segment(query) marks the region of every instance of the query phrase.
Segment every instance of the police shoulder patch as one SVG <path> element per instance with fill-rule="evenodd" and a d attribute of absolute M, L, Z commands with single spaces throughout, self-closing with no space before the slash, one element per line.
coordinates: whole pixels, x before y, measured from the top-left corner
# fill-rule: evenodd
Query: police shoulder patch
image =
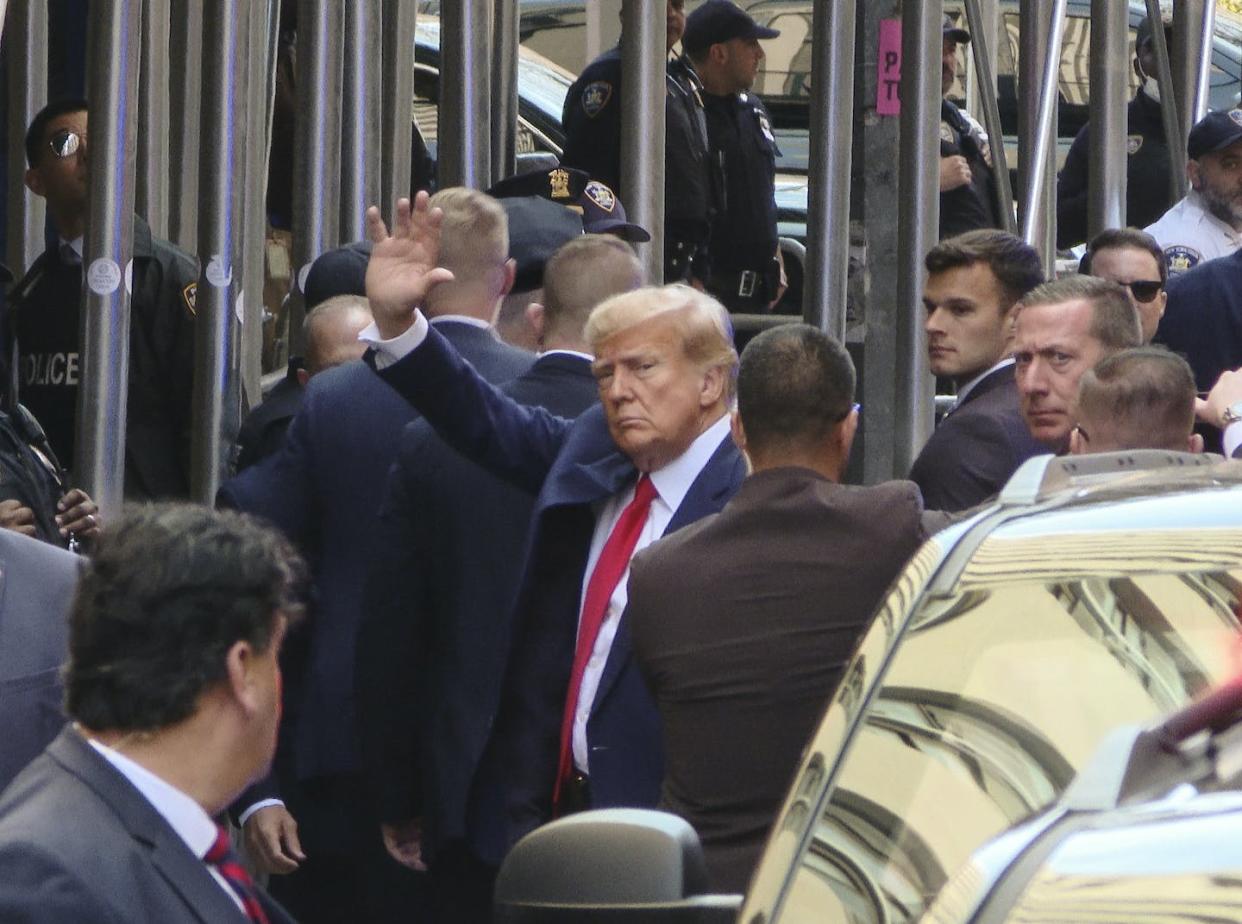
<path fill-rule="evenodd" d="M 952 126 L 946 121 L 940 121 L 939 136 L 941 141 L 950 144 L 956 144 L 958 141 L 957 135 Z"/>
<path fill-rule="evenodd" d="M 1228 114 L 1229 118 L 1237 125 L 1242 126 L 1242 109 L 1235 108 L 1229 111 Z"/>
<path fill-rule="evenodd" d="M 616 203 L 615 195 L 609 187 L 599 181 L 590 181 L 584 189 L 584 194 L 597 206 L 605 212 L 610 213 L 614 210 Z"/>
<path fill-rule="evenodd" d="M 607 104 L 611 97 L 613 90 L 612 84 L 606 81 L 595 81 L 585 87 L 582 94 L 582 106 L 584 111 L 589 118 L 595 118 Z"/>
<path fill-rule="evenodd" d="M 1140 134 L 1133 134 L 1127 136 L 1127 151 L 1128 155 L 1132 156 L 1138 152 L 1142 147 L 1144 142 L 1144 137 Z"/>
<path fill-rule="evenodd" d="M 1183 245 L 1174 245 L 1164 249 L 1169 271 L 1173 273 L 1184 272 L 1192 268 L 1202 261 L 1202 254 L 1193 248 Z"/>
<path fill-rule="evenodd" d="M 182 291 L 183 299 L 186 306 L 192 316 L 196 315 L 196 301 L 197 281 L 186 284 Z"/>

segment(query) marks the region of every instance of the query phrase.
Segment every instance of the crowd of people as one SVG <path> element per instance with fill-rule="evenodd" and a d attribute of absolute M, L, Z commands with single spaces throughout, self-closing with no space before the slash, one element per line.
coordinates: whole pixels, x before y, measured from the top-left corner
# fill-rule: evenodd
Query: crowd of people
<path fill-rule="evenodd" d="M 173 502 L 137 507 L 108 525 L 56 459 L 72 459 L 87 152 L 86 104 L 78 99 L 50 105 L 29 126 L 27 185 L 46 198 L 59 237 L 17 286 L 5 333 L 16 338 L 18 392 L 0 421 L 0 463 L 22 476 L 0 481 L 0 712 L 0 920 L 486 921 L 499 863 L 518 838 L 554 818 L 596 807 L 661 807 L 685 817 L 700 835 L 715 890 L 744 891 L 804 745 L 884 593 L 926 537 L 991 502 L 1022 463 L 1035 455 L 1152 449 L 1242 457 L 1242 252 L 1181 264 L 1174 245 L 1138 228 L 1108 229 L 1087 243 L 1077 273 L 1051 280 L 1033 248 L 996 225 L 987 136 L 946 98 L 941 133 L 942 238 L 926 255 L 922 299 L 929 366 L 957 395 L 904 479 L 863 486 L 843 482 L 861 416 L 854 365 L 840 341 L 804 323 L 775 326 L 736 350 L 729 312 L 769 309 L 783 290 L 772 189 L 776 144 L 765 107 L 749 90 L 770 31 L 727 0 L 708 0 L 689 15 L 668 0 L 668 45 L 686 49 L 669 63 L 665 285 L 651 285 L 630 244 L 650 236 L 625 218 L 619 164 L 620 51 L 589 65 L 566 100 L 565 164 L 482 191 L 452 187 L 398 202 L 392 229 L 371 208 L 367 239 L 321 255 L 304 281 L 306 355 L 247 421 L 216 511 Z M 130 499 L 185 498 L 187 394 L 171 368 L 193 337 L 195 265 L 169 244 L 139 233 L 136 219 L 126 490 Z M 1242 152 L 1242 111 L 1211 113 L 1191 132 L 1189 203 L 1235 233 L 1242 225 L 1242 185 L 1228 178 Z M 947 95 L 966 33 L 946 20 L 942 65 Z M 1145 81 L 1130 115 L 1150 120 L 1154 89 Z M 1138 73 L 1151 75 L 1150 31 L 1139 34 Z M 244 864 L 230 847 L 224 820 L 240 829 Z"/>

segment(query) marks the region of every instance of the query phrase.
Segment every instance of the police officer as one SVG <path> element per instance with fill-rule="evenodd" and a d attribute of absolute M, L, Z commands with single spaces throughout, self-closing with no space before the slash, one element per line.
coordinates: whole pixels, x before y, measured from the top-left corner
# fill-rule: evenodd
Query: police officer
<path fill-rule="evenodd" d="M 775 159 L 779 152 L 766 108 L 750 90 L 765 54 L 757 40 L 778 37 L 779 31 L 759 26 L 746 12 L 728 0 L 708 0 L 688 17 L 682 46 L 702 80 L 712 156 L 719 165 L 723 180 L 720 218 L 713 224 L 710 250 L 712 271 L 705 287 L 732 311 L 751 312 L 770 310 L 785 289 L 778 244 L 775 186 Z"/>
<path fill-rule="evenodd" d="M 1187 173 L 1191 188 L 1187 195 L 1147 229 L 1164 250 L 1170 274 L 1180 274 L 1204 261 L 1232 254 L 1242 246 L 1242 109 L 1211 112 L 1193 127 L 1189 135 Z"/>
<path fill-rule="evenodd" d="M 1169 177 L 1169 151 L 1163 125 L 1152 27 L 1148 18 L 1144 18 L 1137 29 L 1134 69 L 1142 83 L 1128 107 L 1126 225 L 1138 228 L 1150 225 L 1172 205 Z M 1089 126 L 1083 126 L 1071 145 L 1057 183 L 1057 247 L 1072 247 L 1087 240 Z M 1172 44 L 1172 26 L 1165 24 L 1167 48 Z"/>
<path fill-rule="evenodd" d="M 939 179 L 940 201 L 939 236 L 941 240 L 974 229 L 1001 227 L 999 203 L 994 179 L 989 141 L 981 126 L 949 100 L 948 96 L 956 78 L 958 45 L 971 41 L 969 32 L 954 25 L 951 17 L 946 15 L 943 22 L 942 65 L 942 103 L 940 129 L 940 166 Z"/>
<path fill-rule="evenodd" d="M 8 328 L 16 335 L 18 350 L 18 384 L 22 401 L 43 424 L 53 450 L 62 460 L 73 460 L 78 382 L 81 371 L 79 317 L 81 304 L 83 239 L 88 211 L 87 101 L 67 98 L 50 104 L 33 117 L 25 141 L 28 164 L 24 183 L 44 199 L 59 237 L 39 256 L 9 298 L 15 318 Z M 130 356 L 124 494 L 131 499 L 179 498 L 189 496 L 189 442 L 192 397 L 194 308 L 198 270 L 195 260 L 169 243 L 155 238 L 145 220 L 133 217 Z"/>
<path fill-rule="evenodd" d="M 675 55 L 668 61 L 666 73 L 665 249 L 664 281 L 669 283 L 707 278 L 707 245 L 716 195 L 708 149 L 700 81 L 692 67 Z M 592 61 L 571 87 L 564 103 L 563 122 L 566 134 L 562 165 L 581 169 L 625 199 L 626 193 L 620 182 L 621 102 L 621 51 L 619 45 Z M 670 53 L 685 29 L 684 0 L 666 0 L 666 46 Z"/>

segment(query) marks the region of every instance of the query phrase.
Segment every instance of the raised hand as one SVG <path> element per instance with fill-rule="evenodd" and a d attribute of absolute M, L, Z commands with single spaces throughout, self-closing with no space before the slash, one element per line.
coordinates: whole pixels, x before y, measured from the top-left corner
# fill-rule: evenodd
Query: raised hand
<path fill-rule="evenodd" d="M 405 198 L 398 200 L 394 226 L 390 235 L 378 209 L 373 206 L 366 211 L 367 235 L 374 245 L 366 274 L 366 292 L 379 333 L 386 340 L 404 333 L 413 323 L 415 312 L 435 285 L 454 280 L 451 271 L 438 266 L 442 210 L 430 207 L 428 194 L 423 190 L 416 195 L 413 205 Z"/>

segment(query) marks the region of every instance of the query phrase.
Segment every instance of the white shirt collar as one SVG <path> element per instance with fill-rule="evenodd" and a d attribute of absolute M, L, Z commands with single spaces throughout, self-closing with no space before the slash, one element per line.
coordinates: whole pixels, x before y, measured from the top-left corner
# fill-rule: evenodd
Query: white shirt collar
<path fill-rule="evenodd" d="M 166 821 L 197 857 L 204 858 L 217 836 L 217 827 L 202 807 L 192 798 L 128 757 L 92 738 L 87 738 L 88 743 L 137 789 Z"/>
<path fill-rule="evenodd" d="M 651 480 L 663 502 L 673 511 L 677 511 L 693 483 L 724 439 L 729 437 L 730 419 L 727 413 L 696 438 L 683 454 L 661 468 L 651 473 Z"/>
<path fill-rule="evenodd" d="M 438 324 L 444 322 L 449 322 L 460 323 L 482 329 L 490 329 L 491 325 L 487 322 L 477 318 L 453 314 L 445 314 L 428 318 L 431 324 Z"/>
<path fill-rule="evenodd" d="M 536 354 L 541 358 L 546 356 L 559 355 L 564 355 L 581 358 L 589 362 L 594 362 L 594 356 L 590 354 L 573 350 L 565 349 L 552 349 Z"/>
<path fill-rule="evenodd" d="M 63 238 L 59 239 L 63 256 L 65 247 L 69 248 L 76 256 L 76 263 L 81 264 L 83 259 L 84 245 L 84 236 L 79 236 L 72 240 L 68 240 Z"/>
<path fill-rule="evenodd" d="M 972 390 L 984 379 L 993 373 L 1001 369 L 1014 364 L 1015 360 L 1011 357 L 1006 357 L 996 364 L 978 375 L 959 388 L 954 406 L 960 406 Z"/>

